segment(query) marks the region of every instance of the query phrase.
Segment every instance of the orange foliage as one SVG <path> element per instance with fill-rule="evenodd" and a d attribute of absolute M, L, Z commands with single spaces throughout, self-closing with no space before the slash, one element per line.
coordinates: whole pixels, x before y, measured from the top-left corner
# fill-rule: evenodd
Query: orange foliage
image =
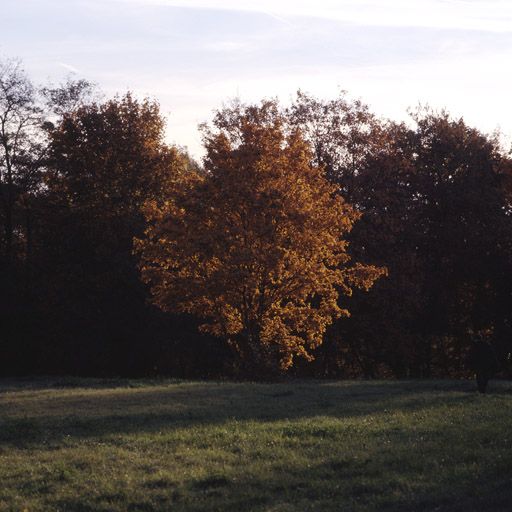
<path fill-rule="evenodd" d="M 215 130 L 205 128 L 205 173 L 190 173 L 169 190 L 169 200 L 159 204 L 152 202 L 146 205 L 146 217 L 149 223 L 145 239 L 137 241 L 143 279 L 150 285 L 154 303 L 164 310 L 190 313 L 204 319 L 204 330 L 227 340 L 237 350 L 244 361 L 256 366 L 289 368 L 297 355 L 311 360 L 311 350 L 321 344 L 326 327 L 335 319 L 350 314 L 339 303 L 339 293 L 350 295 L 354 286 L 368 289 L 384 271 L 375 267 L 351 263 L 344 238 L 360 215 L 336 193 L 336 188 L 325 179 L 321 169 L 312 164 L 310 149 L 298 130 L 287 133 L 273 101 L 259 107 L 243 107 L 218 113 Z"/>

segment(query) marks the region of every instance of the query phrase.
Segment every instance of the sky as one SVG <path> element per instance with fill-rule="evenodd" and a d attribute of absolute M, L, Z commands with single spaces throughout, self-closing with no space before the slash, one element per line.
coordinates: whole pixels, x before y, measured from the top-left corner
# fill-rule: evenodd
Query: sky
<path fill-rule="evenodd" d="M 131 90 L 139 95 L 158 99 L 168 120 L 167 136 L 169 141 L 186 147 L 198 159 L 202 155 L 200 135 L 196 125 L 211 118 L 213 110 L 235 97 L 248 102 L 275 96 L 287 104 L 298 89 L 326 99 L 335 97 L 344 89 L 353 98 L 363 99 L 377 115 L 400 120 L 407 118 L 407 109 L 422 104 L 446 109 L 487 133 L 499 128 L 509 141 L 512 134 L 512 0 L 136 0 L 2 0 L 2 32 L 0 38 L 0 57 L 20 57 L 33 80 L 59 82 L 71 73 L 97 83 L 107 96 Z"/>

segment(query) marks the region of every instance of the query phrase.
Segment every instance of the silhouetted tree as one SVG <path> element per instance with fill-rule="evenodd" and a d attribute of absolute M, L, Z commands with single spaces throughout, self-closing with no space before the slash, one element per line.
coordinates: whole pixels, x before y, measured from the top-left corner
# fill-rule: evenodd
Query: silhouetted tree
<path fill-rule="evenodd" d="M 49 163 L 44 201 L 46 223 L 41 229 L 41 239 L 45 241 L 38 257 L 44 269 L 48 313 L 61 328 L 56 338 L 67 338 L 67 346 L 56 340 L 64 365 L 83 371 L 127 373 L 142 360 L 140 351 L 146 340 L 147 326 L 151 323 L 145 303 L 145 288 L 140 282 L 132 253 L 133 237 L 142 235 L 145 222 L 140 208 L 146 200 L 162 200 L 173 179 L 187 170 L 188 159 L 176 149 L 164 143 L 164 122 L 156 102 L 135 99 L 130 93 L 123 97 L 83 106 L 64 114 L 62 121 L 50 130 Z"/>
<path fill-rule="evenodd" d="M 27 364 L 26 358 L 30 356 L 30 338 L 34 337 L 33 328 L 36 315 L 33 308 L 34 296 L 34 282 L 33 278 L 35 233 L 39 221 L 37 207 L 38 199 L 44 187 L 44 181 L 48 143 L 47 130 L 59 116 L 59 105 L 65 105 L 54 97 L 45 95 L 43 89 L 36 87 L 26 75 L 20 62 L 16 60 L 6 60 L 0 63 L 0 281 L 2 285 L 0 291 L 0 344 L 3 356 L 0 362 L 0 367 L 16 369 L 15 359 L 23 366 Z M 72 89 L 75 103 L 82 100 L 92 88 L 86 80 L 76 81 L 69 79 L 65 84 L 45 89 L 66 96 Z"/>
<path fill-rule="evenodd" d="M 460 120 L 453 120 L 446 112 L 418 111 L 413 116 L 414 126 L 376 120 L 360 103 L 348 104 L 344 98 L 338 101 L 324 102 L 300 95 L 291 110 L 291 122 L 306 129 L 313 147 L 317 148 L 316 161 L 327 162 L 331 179 L 338 184 L 342 195 L 363 214 L 350 235 L 352 252 L 359 261 L 370 261 L 389 267 L 389 278 L 378 283 L 369 295 L 361 296 L 355 293 L 352 309 L 360 313 L 349 320 L 337 323 L 328 334 L 328 341 L 321 348 L 329 366 L 337 358 L 341 375 L 355 364 L 364 375 L 386 374 L 386 366 L 397 376 L 460 373 L 467 345 L 466 331 L 473 325 L 499 325 L 507 322 L 510 287 L 510 212 L 503 175 L 510 162 L 501 149 L 497 138 L 487 137 Z M 354 138 L 365 141 L 360 147 L 350 141 Z"/>

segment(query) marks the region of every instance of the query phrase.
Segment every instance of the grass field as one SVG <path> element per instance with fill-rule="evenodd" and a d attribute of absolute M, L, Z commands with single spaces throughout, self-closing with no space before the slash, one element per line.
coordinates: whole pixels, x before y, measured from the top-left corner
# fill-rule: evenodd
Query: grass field
<path fill-rule="evenodd" d="M 0 511 L 327 511 L 512 511 L 512 382 L 492 382 L 489 395 L 476 395 L 472 381 L 298 382 L 278 384 L 72 380 L 35 380 L 0 381 Z"/>

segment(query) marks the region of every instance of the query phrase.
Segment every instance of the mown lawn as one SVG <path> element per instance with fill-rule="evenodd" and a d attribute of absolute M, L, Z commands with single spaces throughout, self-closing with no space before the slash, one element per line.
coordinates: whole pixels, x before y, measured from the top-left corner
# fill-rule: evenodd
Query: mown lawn
<path fill-rule="evenodd" d="M 323 511 L 512 511 L 512 382 L 492 382 L 488 396 L 476 395 L 472 381 L 294 382 L 279 384 L 73 380 L 0 381 L 0 510 L 5 511 Z"/>

